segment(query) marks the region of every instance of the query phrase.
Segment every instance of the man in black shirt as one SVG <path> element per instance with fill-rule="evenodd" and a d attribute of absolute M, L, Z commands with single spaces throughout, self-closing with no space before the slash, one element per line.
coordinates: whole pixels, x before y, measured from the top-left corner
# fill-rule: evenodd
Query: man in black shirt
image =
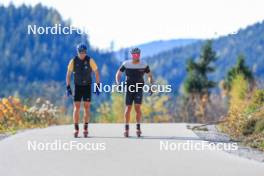
<path fill-rule="evenodd" d="M 124 72 L 126 76 L 126 82 L 127 88 L 125 97 L 126 107 L 124 117 L 125 115 L 125 131 L 124 136 L 127 137 L 129 136 L 129 128 L 130 114 L 132 107 L 133 102 L 136 113 L 137 129 L 137 136 L 139 137 L 141 134 L 140 124 L 141 120 L 141 107 L 143 95 L 143 91 L 142 88 L 144 85 L 144 77 L 145 73 L 147 74 L 149 83 L 151 84 L 153 83 L 152 74 L 151 74 L 149 66 L 145 63 L 141 61 L 140 60 L 140 52 L 141 52 L 139 48 L 134 48 L 131 50 L 132 60 L 128 60 L 124 62 L 123 63 L 119 69 L 116 74 L 116 84 L 119 86 L 122 73 Z"/>
<path fill-rule="evenodd" d="M 83 131 L 84 137 L 88 137 L 88 123 L 90 119 L 90 109 L 91 95 L 92 73 L 93 72 L 95 73 L 96 81 L 96 82 L 99 86 L 100 79 L 99 74 L 96 63 L 93 58 L 89 57 L 87 54 L 87 46 L 84 44 L 80 44 L 78 45 L 77 46 L 77 51 L 78 55 L 71 59 L 69 63 L 66 77 L 67 91 L 67 95 L 70 96 L 72 95 L 72 90 L 70 85 L 71 81 L 71 75 L 73 72 L 74 76 L 74 109 L 73 113 L 74 129 L 74 137 L 78 137 L 79 129 L 79 121 L 81 102 L 82 100 L 84 103 L 84 114 L 83 120 L 84 124 Z M 100 93 L 98 89 L 97 88 L 95 94 L 99 95 Z"/>

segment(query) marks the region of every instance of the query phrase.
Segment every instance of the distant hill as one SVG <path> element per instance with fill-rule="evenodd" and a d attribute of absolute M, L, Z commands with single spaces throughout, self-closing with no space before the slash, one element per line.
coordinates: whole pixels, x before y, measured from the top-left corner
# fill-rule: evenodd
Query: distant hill
<path fill-rule="evenodd" d="M 211 78 L 217 81 L 223 79 L 227 72 L 229 68 L 233 66 L 236 61 L 237 55 L 244 54 L 246 58 L 246 62 L 250 67 L 253 71 L 254 75 L 261 79 L 264 79 L 264 22 L 260 22 L 250 26 L 244 29 L 240 29 L 236 34 L 229 35 L 222 37 L 213 40 L 213 49 L 217 52 L 218 60 L 215 65 L 216 65 L 216 73 L 211 74 Z M 185 65 L 188 58 L 198 59 L 201 47 L 204 41 L 197 41 L 199 42 L 182 47 L 176 47 L 168 51 L 162 52 L 154 56 L 145 59 L 151 64 L 151 68 L 153 69 L 156 76 L 161 76 L 165 78 L 178 89 L 184 79 L 186 75 Z"/>
<path fill-rule="evenodd" d="M 171 40 L 163 40 L 155 41 L 138 45 L 136 46 L 139 47 L 142 51 L 142 57 L 150 57 L 161 52 L 167 51 L 176 47 L 180 47 L 195 43 L 196 42 L 200 40 L 196 39 L 173 39 Z M 127 57 L 126 54 L 127 54 L 126 52 L 130 49 L 126 48 L 123 48 L 116 52 L 115 53 L 117 59 L 119 60 L 123 60 Z"/>
<path fill-rule="evenodd" d="M 31 96 L 45 93 L 53 97 L 59 93 L 62 94 L 65 88 L 65 77 L 68 61 L 76 54 L 75 45 L 82 41 L 86 43 L 89 47 L 88 52 L 96 61 L 100 69 L 103 83 L 113 83 L 115 73 L 122 59 L 127 57 L 121 53 L 128 49 L 120 50 L 120 57 L 117 57 L 117 53 L 103 52 L 90 46 L 87 35 L 82 35 L 75 33 L 68 35 L 27 35 L 27 25 L 34 24 L 41 26 L 52 26 L 59 23 L 63 26 L 69 26 L 72 24 L 68 21 L 64 21 L 59 13 L 55 9 L 46 7 L 39 4 L 33 7 L 24 5 L 17 7 L 10 5 L 6 7 L 0 5 L 0 79 L 1 83 L 0 96 L 13 94 L 15 92 L 25 96 Z M 246 57 L 246 62 L 257 77 L 264 79 L 264 22 L 260 22 L 240 30 L 235 34 L 229 35 L 213 40 L 213 46 L 219 59 L 216 64 L 217 68 L 216 72 L 211 75 L 214 80 L 219 81 L 224 77 L 230 67 L 234 65 L 238 54 L 243 53 Z M 204 40 L 182 39 L 180 40 L 156 41 L 140 45 L 144 59 L 151 65 L 155 78 L 160 76 L 169 81 L 174 87 L 174 89 L 178 89 L 182 83 L 186 75 L 185 64 L 189 57 L 195 59 L 199 57 L 200 49 Z M 51 85 L 60 85 L 58 86 L 49 86 Z"/>
<path fill-rule="evenodd" d="M 102 79 L 106 82 L 112 82 L 113 78 L 109 76 L 114 74 L 117 64 L 114 59 L 112 53 L 102 52 L 100 50 L 91 48 L 89 43 L 87 35 L 81 35 L 74 31 L 71 35 L 59 34 L 55 35 L 51 34 L 46 34 L 42 35 L 38 34 L 32 34 L 28 35 L 28 25 L 33 25 L 45 27 L 59 24 L 63 27 L 72 25 L 69 21 L 64 21 L 59 13 L 55 9 L 46 7 L 40 4 L 33 7 L 24 5 L 16 7 L 12 4 L 6 7 L 0 5 L 0 76 L 1 84 L 0 95 L 7 95 L 11 94 L 15 91 L 26 96 L 34 92 L 41 93 L 46 92 L 41 89 L 47 89 L 39 85 L 47 85 L 48 82 L 57 82 L 64 86 L 65 82 L 65 76 L 67 68 L 67 65 L 71 58 L 76 55 L 76 45 L 81 42 L 87 43 L 88 47 L 88 54 L 96 59 L 96 61 L 101 70 Z M 65 87 L 59 92 L 63 93 Z"/>

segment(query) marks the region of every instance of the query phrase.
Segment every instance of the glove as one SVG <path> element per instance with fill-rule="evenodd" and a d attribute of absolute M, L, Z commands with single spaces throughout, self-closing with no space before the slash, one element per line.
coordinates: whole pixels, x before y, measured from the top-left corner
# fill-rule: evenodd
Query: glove
<path fill-rule="evenodd" d="M 66 88 L 66 93 L 67 97 L 72 96 L 72 91 L 70 86 L 69 84 Z"/>
<path fill-rule="evenodd" d="M 153 93 L 152 88 L 151 90 L 152 86 L 151 84 L 149 91 L 149 95 L 150 97 Z"/>
<path fill-rule="evenodd" d="M 97 85 L 95 89 L 95 93 L 98 97 L 100 94 L 100 90 L 101 84 L 99 83 L 97 83 Z"/>
<path fill-rule="evenodd" d="M 120 85 L 117 86 L 117 91 L 120 92 L 122 92 L 122 86 Z"/>
<path fill-rule="evenodd" d="M 149 96 L 152 96 L 153 93 L 151 89 L 149 91 Z"/>

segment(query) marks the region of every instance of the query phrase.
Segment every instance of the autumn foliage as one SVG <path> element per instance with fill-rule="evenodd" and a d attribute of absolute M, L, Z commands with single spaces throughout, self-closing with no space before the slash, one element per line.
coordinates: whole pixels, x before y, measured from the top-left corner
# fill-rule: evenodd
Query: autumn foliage
<path fill-rule="evenodd" d="M 58 108 L 48 101 L 43 100 L 39 98 L 35 103 L 34 106 L 28 106 L 22 103 L 20 99 L 15 97 L 9 96 L 11 97 L 0 99 L 0 132 L 6 132 L 15 131 L 18 129 L 30 128 L 39 127 L 44 127 L 50 125 L 59 123 L 59 119 L 60 113 L 58 109 Z"/>

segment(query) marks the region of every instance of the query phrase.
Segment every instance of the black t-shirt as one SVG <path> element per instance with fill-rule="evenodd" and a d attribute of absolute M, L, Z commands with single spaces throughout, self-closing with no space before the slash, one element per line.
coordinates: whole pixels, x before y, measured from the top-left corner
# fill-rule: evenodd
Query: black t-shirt
<path fill-rule="evenodd" d="M 119 70 L 122 72 L 125 72 L 126 77 L 126 81 L 128 85 L 139 83 L 144 83 L 144 74 L 150 72 L 150 68 L 149 67 L 146 63 L 142 62 L 140 62 L 137 64 L 133 64 L 131 60 L 127 60 L 129 61 L 124 61 Z"/>

